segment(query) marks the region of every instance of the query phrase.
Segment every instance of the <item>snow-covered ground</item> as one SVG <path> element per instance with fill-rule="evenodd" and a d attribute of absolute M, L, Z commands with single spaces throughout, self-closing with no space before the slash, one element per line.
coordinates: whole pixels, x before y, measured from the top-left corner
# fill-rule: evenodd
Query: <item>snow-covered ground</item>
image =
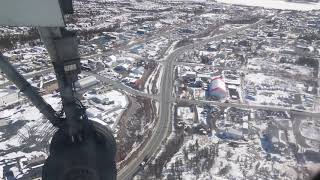
<path fill-rule="evenodd" d="M 19 152 L 14 152 L 7 154 L 3 156 L 0 156 L 0 162 L 5 160 L 12 159 L 20 159 L 20 162 L 18 162 L 22 164 L 19 165 L 25 166 L 25 165 L 21 163 L 21 162 L 32 159 L 32 158 L 39 157 L 44 156 L 42 157 L 47 157 L 47 156 L 44 152 L 38 151 L 34 151 L 30 153 L 23 152 L 21 151 L 17 151 Z M 13 173 L 16 178 L 18 178 L 22 175 L 18 168 L 14 166 L 15 167 L 11 167 L 10 169 Z M 3 172 L 3 164 L 0 163 L 0 172 Z M 4 179 L 3 174 L 4 173 L 0 173 L 0 179 Z M 21 159 L 19 158 L 24 157 Z M 26 170 L 28 169 L 23 169 Z M 23 166 L 22 168 L 24 168 Z"/>
<path fill-rule="evenodd" d="M 272 9 L 279 9 L 294 10 L 307 11 L 320 9 L 320 2 L 316 3 L 303 3 L 302 1 L 300 4 L 298 0 L 295 4 L 295 2 L 289 2 L 282 0 L 217 0 L 217 2 L 221 2 L 224 3 L 241 5 L 250 6 L 255 6 L 267 8 Z"/>
<path fill-rule="evenodd" d="M 299 164 L 293 153 L 290 149 L 290 143 L 297 144 L 292 129 L 291 121 L 278 114 L 279 117 L 274 116 L 274 121 L 265 121 L 257 117 L 250 115 L 253 119 L 249 120 L 249 136 L 245 140 L 238 140 L 218 137 L 214 130 L 211 136 L 194 134 L 190 136 L 185 135 L 183 144 L 165 166 L 162 172 L 163 176 L 161 179 L 186 179 L 190 180 L 229 179 L 250 179 L 250 177 L 256 179 L 298 179 L 301 175 L 301 169 L 310 164 L 305 163 Z M 261 139 L 264 133 L 278 132 L 282 132 L 284 127 L 285 122 L 290 122 L 285 131 L 288 133 L 287 140 L 281 141 L 281 148 L 274 144 L 271 151 L 266 148 L 264 143 Z M 231 114 L 235 119 L 229 119 L 230 125 L 235 124 L 239 120 L 243 120 L 248 114 L 243 114 L 245 111 L 239 109 L 235 111 L 230 109 L 227 116 L 231 118 Z M 274 126 L 268 126 L 273 123 L 279 123 L 278 129 Z M 277 136 L 272 136 L 272 142 L 276 140 Z M 313 167 L 319 167 L 319 164 L 314 164 Z M 224 131 L 219 126 L 219 131 Z M 203 108 L 198 108 L 199 112 Z M 223 121 L 219 117 L 218 121 Z M 264 112 L 256 112 L 259 114 Z M 242 113 L 243 117 L 239 117 Z"/>
<path fill-rule="evenodd" d="M 268 76 L 264 74 L 260 73 L 252 73 L 245 76 L 246 86 L 245 92 L 246 101 L 250 104 L 265 104 L 297 108 L 304 108 L 313 111 L 313 104 L 315 99 L 313 95 L 306 93 L 306 87 L 303 83 L 284 78 L 281 78 L 273 76 Z M 248 89 L 253 88 L 251 87 L 255 87 L 253 91 Z"/>
<path fill-rule="evenodd" d="M 158 59 L 157 60 L 161 58 L 161 54 L 165 52 L 162 51 L 165 50 L 168 45 L 169 45 L 169 41 L 168 39 L 163 37 L 158 37 L 160 38 L 154 39 L 152 41 L 145 44 L 144 52 L 148 58 L 154 59 Z"/>
<path fill-rule="evenodd" d="M 98 122 L 102 124 L 107 125 L 111 128 L 115 130 L 118 120 L 128 104 L 128 100 L 126 96 L 122 93 L 118 91 L 112 90 L 110 91 L 103 92 L 100 94 L 86 93 L 85 92 L 84 97 L 88 102 L 90 104 L 87 110 L 87 114 L 89 118 L 90 119 Z"/>
<path fill-rule="evenodd" d="M 192 126 L 194 123 L 194 113 L 193 113 L 191 108 L 189 107 L 178 107 L 177 110 L 177 117 L 183 121 L 187 126 Z"/>
<path fill-rule="evenodd" d="M 314 123 L 316 122 L 302 122 L 301 126 L 300 127 L 301 134 L 305 137 L 309 139 L 316 140 L 316 141 L 320 139 L 320 127 L 317 127 Z"/>
<path fill-rule="evenodd" d="M 215 149 L 215 143 L 217 142 L 208 137 L 195 135 L 191 138 L 185 140 L 184 144 L 174 156 L 166 165 L 163 171 L 164 179 L 170 179 L 168 174 L 172 174 L 172 169 L 176 169 L 177 174 L 181 173 L 181 179 L 192 180 L 205 180 L 213 178 L 208 171 L 204 170 L 207 163 L 211 163 L 214 159 L 213 152 Z M 200 177 L 195 170 L 194 166 L 197 166 L 200 171 L 202 170 Z M 203 155 L 206 150 L 207 153 L 210 152 L 210 157 L 204 158 Z M 198 152 L 204 153 L 202 154 Z"/>
<path fill-rule="evenodd" d="M 257 58 L 251 58 L 253 59 L 249 59 L 248 62 L 247 69 L 250 70 L 262 71 L 265 70 L 265 71 L 284 72 L 284 71 L 289 74 L 293 76 L 298 74 L 304 76 L 308 76 L 312 77 L 313 76 L 312 74 L 314 70 L 313 68 L 306 66 L 300 66 L 295 64 L 283 63 L 279 63 L 274 57 L 271 62 L 269 59 Z"/>
<path fill-rule="evenodd" d="M 152 90 L 154 82 L 156 81 L 157 88 L 159 91 L 159 86 L 157 85 L 161 82 L 162 72 L 163 71 L 162 66 L 158 65 L 148 78 L 146 81 L 144 89 L 144 92 L 151 94 L 152 94 Z M 158 73 L 158 77 L 156 80 L 156 76 Z"/>
<path fill-rule="evenodd" d="M 37 146 L 41 146 L 39 150 L 44 151 L 44 149 L 48 144 L 52 135 L 56 130 L 49 121 L 45 120 L 42 114 L 34 106 L 27 102 L 19 102 L 16 106 L 11 109 L 0 110 L 0 154 L 1 152 L 0 160 L 0 171 L 2 171 L 4 164 L 1 164 L 4 160 L 8 161 L 18 157 L 28 157 L 46 153 L 34 151 L 31 153 L 22 152 L 26 148 L 32 148 Z M 118 91 L 113 90 L 109 91 L 103 91 L 96 94 L 86 92 L 84 101 L 87 106 L 87 114 L 90 119 L 110 127 L 114 130 L 116 130 L 116 124 L 122 113 L 127 106 L 128 102 L 126 95 Z M 42 96 L 56 111 L 60 111 L 62 106 L 60 97 L 58 93 Z M 16 169 L 11 169 L 16 177 L 20 172 Z M 2 179 L 2 173 L 0 173 L 0 179 Z M 5 121 L 5 123 L 1 122 Z"/>
<path fill-rule="evenodd" d="M 53 129 L 51 127 L 51 131 L 41 131 L 47 128 L 47 126 L 51 126 L 47 120 L 44 120 L 43 115 L 38 111 L 36 107 L 32 106 L 31 103 L 21 104 L 11 109 L 1 110 L 0 112 L 0 116 L 2 120 L 6 121 L 10 124 L 16 123 L 17 121 L 24 122 L 21 124 L 24 124 L 21 128 L 17 130 L 17 133 L 10 138 L 0 142 L 0 150 L 6 150 L 13 147 L 19 147 L 23 142 L 23 137 L 29 138 L 28 135 L 39 135 L 44 136 L 48 133 L 52 132 Z M 60 109 L 61 104 L 59 96 L 55 95 L 47 95 L 43 98 L 56 110 Z M 37 131 L 34 132 L 37 134 L 29 134 L 34 127 Z M 0 135 L 0 139 L 4 137 L 2 136 L 7 134 L 5 134 Z"/>
<path fill-rule="evenodd" d="M 202 107 L 197 107 L 197 110 L 199 122 L 205 125 L 207 125 L 206 116 L 203 112 L 204 108 Z"/>
<path fill-rule="evenodd" d="M 169 177 L 173 175 L 174 178 L 180 177 L 181 179 L 194 180 L 225 179 L 246 179 L 249 177 L 257 177 L 265 172 L 271 171 L 270 176 L 280 173 L 281 174 L 288 179 L 297 179 L 297 174 L 295 170 L 295 162 L 284 158 L 277 155 L 273 155 L 275 159 L 279 158 L 279 161 L 268 161 L 264 158 L 265 154 L 258 152 L 253 153 L 259 145 L 259 141 L 250 143 L 250 145 L 243 144 L 233 147 L 227 143 L 219 142 L 215 136 L 211 137 L 195 135 L 185 140 L 184 144 L 174 156 L 166 165 L 163 171 L 164 179 L 170 179 Z M 207 165 L 213 163 L 211 168 Z M 172 169 L 176 169 L 174 173 L 172 173 Z"/>

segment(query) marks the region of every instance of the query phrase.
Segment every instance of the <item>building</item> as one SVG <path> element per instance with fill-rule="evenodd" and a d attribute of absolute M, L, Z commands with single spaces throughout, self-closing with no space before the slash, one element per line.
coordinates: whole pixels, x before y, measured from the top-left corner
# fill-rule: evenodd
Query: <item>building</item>
<path fill-rule="evenodd" d="M 77 81 L 75 84 L 75 87 L 78 89 L 85 89 L 95 85 L 99 83 L 99 79 L 98 81 L 94 76 L 90 76 L 86 77 Z"/>
<path fill-rule="evenodd" d="M 137 45 L 130 49 L 130 52 L 133 53 L 138 54 L 142 53 L 143 49 L 144 49 L 144 45 L 142 44 L 138 44 L 140 45 Z"/>
<path fill-rule="evenodd" d="M 284 131 L 277 128 L 277 126 L 273 124 L 269 124 L 268 127 L 263 135 L 261 139 L 261 143 L 262 147 L 266 152 L 271 153 L 276 153 L 281 154 L 279 153 L 283 152 L 286 147 L 286 139 Z"/>
<path fill-rule="evenodd" d="M 209 85 L 208 91 L 208 95 L 211 97 L 214 97 L 220 99 L 225 98 L 226 94 L 226 86 L 224 81 L 219 75 L 218 77 L 214 77 Z"/>
<path fill-rule="evenodd" d="M 190 79 L 188 80 L 192 79 L 195 80 L 197 74 L 195 74 L 197 73 L 192 71 L 188 71 L 186 72 L 182 75 L 183 80 L 184 79 L 187 80 Z"/>
<path fill-rule="evenodd" d="M 88 99 L 91 100 L 96 103 L 105 105 L 110 103 L 109 98 L 108 98 L 101 96 L 93 96 Z"/>
<path fill-rule="evenodd" d="M 219 45 L 215 44 L 211 44 L 207 49 L 207 51 L 211 52 L 216 51 L 220 50 L 219 49 Z"/>
<path fill-rule="evenodd" d="M 144 67 L 142 66 L 138 67 L 135 67 L 131 69 L 131 73 L 129 75 L 130 77 L 140 79 L 142 76 L 144 72 Z"/>
<path fill-rule="evenodd" d="M 131 65 L 129 64 L 124 63 L 117 65 L 114 69 L 115 71 L 120 72 L 125 72 L 129 71 Z"/>
<path fill-rule="evenodd" d="M 144 35 L 147 31 L 144 29 L 138 29 L 137 32 L 137 34 L 142 35 Z"/>
<path fill-rule="evenodd" d="M 239 140 L 243 139 L 243 134 L 241 130 L 237 129 L 230 129 L 223 131 L 218 133 L 218 135 L 217 133 L 218 137 L 225 139 Z"/>

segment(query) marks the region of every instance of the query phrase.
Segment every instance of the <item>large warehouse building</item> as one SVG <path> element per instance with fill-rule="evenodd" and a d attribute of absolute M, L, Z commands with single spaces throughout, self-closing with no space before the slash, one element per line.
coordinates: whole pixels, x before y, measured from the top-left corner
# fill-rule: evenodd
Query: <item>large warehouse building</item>
<path fill-rule="evenodd" d="M 208 91 L 208 95 L 212 97 L 214 97 L 220 99 L 225 98 L 226 94 L 226 86 L 224 81 L 221 76 L 217 76 L 219 77 L 214 77 L 209 85 Z"/>

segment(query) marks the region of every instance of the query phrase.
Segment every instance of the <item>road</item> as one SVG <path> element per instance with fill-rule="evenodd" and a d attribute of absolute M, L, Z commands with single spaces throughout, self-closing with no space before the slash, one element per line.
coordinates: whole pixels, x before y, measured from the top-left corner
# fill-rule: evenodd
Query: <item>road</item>
<path fill-rule="evenodd" d="M 174 64 L 178 57 L 185 52 L 194 48 L 200 47 L 206 44 L 211 41 L 216 40 L 222 39 L 232 34 L 239 32 L 243 30 L 257 26 L 266 20 L 261 20 L 253 24 L 244 27 L 236 29 L 226 33 L 209 38 L 203 39 L 199 42 L 189 45 L 181 47 L 172 52 L 163 62 L 164 70 L 161 81 L 160 98 L 159 97 L 160 104 L 160 108 L 159 121 L 151 137 L 148 141 L 146 145 L 139 152 L 133 160 L 129 162 L 126 166 L 119 171 L 118 176 L 118 180 L 125 180 L 132 179 L 133 175 L 137 172 L 141 164 L 146 156 L 152 156 L 160 148 L 162 140 L 167 136 L 169 128 L 171 117 L 171 108 L 172 102 L 170 101 L 172 97 L 173 84 L 174 74 L 173 75 L 174 68 Z"/>
<path fill-rule="evenodd" d="M 84 74 L 95 77 L 100 81 L 104 83 L 105 83 L 113 85 L 116 89 L 120 89 L 133 95 L 140 96 L 153 99 L 158 100 L 158 96 L 156 95 L 150 94 L 137 90 L 125 85 L 118 80 L 114 80 L 110 78 L 94 73 L 90 72 L 84 72 Z"/>
<path fill-rule="evenodd" d="M 132 40 L 128 43 L 124 43 L 120 45 L 117 47 L 113 47 L 111 51 L 104 52 L 100 54 L 84 55 L 83 54 L 82 59 L 87 59 L 100 57 L 105 56 L 112 55 L 116 52 L 118 52 L 125 49 L 126 50 L 128 50 L 137 45 L 151 41 L 171 33 L 171 32 L 175 31 L 175 26 L 184 25 L 181 23 L 179 24 L 177 24 L 173 27 L 165 27 L 158 31 L 159 32 L 154 33 L 151 35 L 145 35 L 140 38 L 136 38 Z"/>
<path fill-rule="evenodd" d="M 290 109 L 259 105 L 253 105 L 230 103 L 226 103 L 210 101 L 188 100 L 174 98 L 172 93 L 173 89 L 174 72 L 174 67 L 179 56 L 185 52 L 202 46 L 211 41 L 214 41 L 222 39 L 248 28 L 252 28 L 265 22 L 265 20 L 261 20 L 256 23 L 232 30 L 223 34 L 212 37 L 200 39 L 200 41 L 177 49 L 167 56 L 165 60 L 162 63 L 164 71 L 161 78 L 160 95 L 154 95 L 142 92 L 131 88 L 125 85 L 120 82 L 95 73 L 86 72 L 85 74 L 94 76 L 102 82 L 112 84 L 116 88 L 121 89 L 131 94 L 144 97 L 158 100 L 160 104 L 159 120 L 153 132 L 146 145 L 136 154 L 134 159 L 128 163 L 125 167 L 120 170 L 118 174 L 118 180 L 124 180 L 131 179 L 132 177 L 137 171 L 146 156 L 151 156 L 159 150 L 161 143 L 167 136 L 170 128 L 171 114 L 172 103 L 177 102 L 196 104 L 209 104 L 221 106 L 255 109 L 266 109 L 279 111 L 288 110 L 295 114 L 304 115 L 311 115 L 320 117 L 319 113 L 316 114 L 311 112 L 301 111 L 295 111 Z M 36 75 L 45 74 L 53 71 L 51 67 L 48 69 L 27 75 L 24 77 L 29 78 Z M 129 47 L 137 43 L 135 43 L 128 46 Z M 89 56 L 85 57 L 89 59 Z M 99 56 L 104 54 L 100 54 Z"/>
<path fill-rule="evenodd" d="M 47 74 L 51 72 L 53 72 L 53 68 L 49 68 L 35 72 L 27 73 L 28 74 L 23 74 L 23 76 L 27 79 L 34 77 L 38 75 Z M 10 85 L 14 84 L 10 81 L 0 84 L 0 88 L 4 88 L 9 85 Z"/>
<path fill-rule="evenodd" d="M 146 156 L 150 156 L 157 151 L 162 141 L 167 135 L 170 122 L 170 106 L 171 108 L 170 102 L 171 92 L 173 84 L 172 81 L 173 77 L 173 60 L 179 55 L 176 50 L 175 53 L 168 56 L 167 61 L 163 62 L 164 70 L 161 81 L 160 98 L 159 97 L 160 103 L 160 108 L 159 121 L 156 126 L 151 137 L 148 142 L 138 154 L 135 159 L 129 162 L 124 168 L 119 171 L 118 176 L 118 180 L 124 180 L 131 179 L 134 174 L 138 171 L 140 165 Z"/>
<path fill-rule="evenodd" d="M 273 106 L 263 105 L 252 105 L 241 103 L 227 103 L 215 101 L 199 100 L 182 99 L 178 98 L 172 98 L 171 102 L 177 102 L 187 104 L 208 105 L 212 105 L 224 107 L 232 107 L 250 109 L 270 110 L 273 111 L 286 111 L 290 112 L 294 115 L 299 115 L 316 117 L 320 118 L 320 113 L 316 113 L 312 111 L 299 111 L 295 109 L 290 108 Z"/>
<path fill-rule="evenodd" d="M 317 79 L 320 80 L 318 77 L 314 77 L 305 75 L 295 75 L 285 72 L 278 72 L 262 70 L 257 70 L 245 68 L 233 67 L 224 67 L 211 65 L 195 63 L 183 62 L 177 62 L 173 63 L 177 66 L 178 65 L 193 67 L 197 66 L 198 67 L 211 68 L 219 70 L 236 70 L 240 72 L 249 73 L 262 73 L 268 75 L 272 75 L 274 76 L 287 78 L 294 79 L 294 81 L 299 80 L 313 80 Z"/>

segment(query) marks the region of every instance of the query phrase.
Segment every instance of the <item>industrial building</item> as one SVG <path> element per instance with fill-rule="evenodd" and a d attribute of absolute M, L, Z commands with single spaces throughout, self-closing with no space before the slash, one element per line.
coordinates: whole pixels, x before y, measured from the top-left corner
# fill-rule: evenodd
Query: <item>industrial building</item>
<path fill-rule="evenodd" d="M 217 76 L 219 77 L 214 77 L 209 85 L 208 91 L 208 95 L 211 97 L 215 97 L 216 98 L 221 99 L 226 97 L 226 86 L 224 81 L 221 76 Z"/>
<path fill-rule="evenodd" d="M 99 83 L 99 81 L 93 76 L 90 76 L 86 77 L 82 79 L 81 79 L 75 83 L 75 87 L 80 90 L 82 90 L 93 86 Z"/>

